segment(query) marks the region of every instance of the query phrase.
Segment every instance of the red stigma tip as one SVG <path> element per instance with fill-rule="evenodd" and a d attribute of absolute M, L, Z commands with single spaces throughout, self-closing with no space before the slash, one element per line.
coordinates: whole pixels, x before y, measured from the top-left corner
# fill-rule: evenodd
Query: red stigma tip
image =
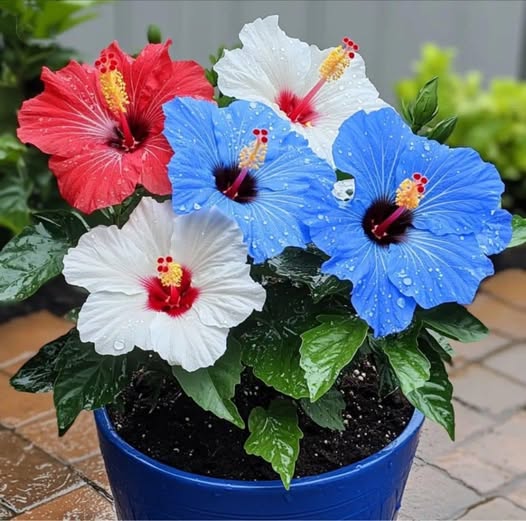
<path fill-rule="evenodd" d="M 422 175 L 419 173 L 414 173 L 413 175 L 413 179 L 417 181 L 421 179 Z"/>
<path fill-rule="evenodd" d="M 107 71 L 106 67 L 101 67 L 100 70 L 101 73 L 103 74 L 107 72 Z"/>
<path fill-rule="evenodd" d="M 352 46 L 355 51 L 358 51 L 359 49 L 359 45 L 354 43 L 353 42 L 353 46 Z"/>
<path fill-rule="evenodd" d="M 423 193 L 425 191 L 425 187 L 423 185 L 419 185 L 417 186 L 417 190 L 419 193 Z"/>
<path fill-rule="evenodd" d="M 268 142 L 268 138 L 264 136 L 261 138 L 261 142 L 263 143 L 267 143 Z"/>
<path fill-rule="evenodd" d="M 260 130 L 258 129 L 254 129 L 253 132 L 253 134 L 257 136 L 258 135 L 260 134 Z"/>
<path fill-rule="evenodd" d="M 345 43 L 348 43 L 350 41 L 348 37 L 345 37 L 341 40 Z"/>
<path fill-rule="evenodd" d="M 95 67 L 99 67 L 101 64 L 100 60 L 96 60 L 95 63 Z"/>
<path fill-rule="evenodd" d="M 157 263 L 162 263 L 164 262 L 164 258 L 163 257 L 159 257 L 157 260 Z"/>
<path fill-rule="evenodd" d="M 106 63 L 107 59 L 106 56 L 102 55 L 100 58 L 100 60 L 102 63 Z"/>
<path fill-rule="evenodd" d="M 171 256 L 167 256 L 166 258 L 166 262 L 169 263 L 170 263 L 174 260 L 173 259 Z"/>
<path fill-rule="evenodd" d="M 266 129 L 262 129 L 261 132 L 262 135 L 264 136 L 268 135 L 268 131 Z"/>
<path fill-rule="evenodd" d="M 169 270 L 168 266 L 163 266 L 163 272 L 165 272 L 165 273 L 169 271 Z"/>
<path fill-rule="evenodd" d="M 109 53 L 108 56 L 110 59 L 114 58 L 114 53 Z"/>
<path fill-rule="evenodd" d="M 422 184 L 424 185 L 428 183 L 428 179 L 426 177 L 422 177 L 421 181 L 421 185 Z"/>
<path fill-rule="evenodd" d="M 109 71 L 114 71 L 116 70 L 116 66 L 114 65 L 110 65 L 109 69 L 111 70 Z"/>
<path fill-rule="evenodd" d="M 353 52 L 349 52 L 348 54 L 349 58 L 353 59 L 355 57 L 355 53 Z"/>
<path fill-rule="evenodd" d="M 162 266 L 158 266 L 157 269 L 158 272 L 163 272 L 163 268 Z"/>

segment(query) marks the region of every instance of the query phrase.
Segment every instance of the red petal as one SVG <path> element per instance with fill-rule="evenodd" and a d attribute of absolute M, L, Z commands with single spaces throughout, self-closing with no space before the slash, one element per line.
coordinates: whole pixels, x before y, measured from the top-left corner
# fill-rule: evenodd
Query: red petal
<path fill-rule="evenodd" d="M 44 84 L 44 92 L 34 98 L 24 102 L 18 116 L 20 126 L 17 132 L 19 139 L 25 143 L 32 143 L 46 153 L 67 156 L 79 153 L 95 145 L 108 142 L 114 134 L 114 123 L 99 92 L 96 69 L 72 61 L 66 67 L 55 73 L 46 68 L 43 69 L 41 78 Z"/>
<path fill-rule="evenodd" d="M 173 152 L 166 139 L 162 134 L 158 134 L 146 141 L 142 151 L 142 173 L 139 183 L 143 185 L 150 193 L 161 195 L 171 194 L 172 190 L 170 182 L 167 173 L 167 165 L 173 153 Z"/>
<path fill-rule="evenodd" d="M 52 156 L 49 162 L 49 167 L 57 177 L 60 193 L 69 204 L 85 213 L 90 213 L 95 210 L 120 203 L 133 192 L 137 183 L 141 166 L 140 156 L 137 152 L 125 154 L 110 147 L 99 146 L 95 149 L 90 150 L 71 158 Z"/>

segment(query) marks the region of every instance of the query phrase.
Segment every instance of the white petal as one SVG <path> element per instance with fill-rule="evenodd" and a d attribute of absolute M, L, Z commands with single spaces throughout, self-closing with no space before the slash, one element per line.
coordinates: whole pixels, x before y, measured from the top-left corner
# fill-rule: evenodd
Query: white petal
<path fill-rule="evenodd" d="M 309 45 L 297 39 L 288 37 L 278 26 L 278 16 L 270 16 L 264 19 L 259 18 L 253 22 L 245 25 L 240 34 L 240 39 L 243 44 L 243 48 L 225 52 L 225 56 L 213 67 L 218 74 L 218 86 L 222 93 L 242 99 L 273 104 L 277 94 L 283 89 L 289 89 L 296 93 L 298 84 L 302 84 L 301 80 L 308 72 L 310 68 Z"/>
<path fill-rule="evenodd" d="M 122 292 L 131 295 L 145 293 L 140 280 L 156 274 L 156 258 L 169 254 L 169 248 L 174 222 L 176 218 L 171 209 L 170 202 L 158 203 L 150 198 L 143 198 L 131 215 L 129 221 L 120 229 L 116 226 L 98 226 L 82 236 L 77 246 L 70 249 L 65 257 L 63 273 L 68 283 L 86 288 L 91 292 L 102 291 Z"/>
<path fill-rule="evenodd" d="M 136 345 L 144 349 L 148 349 L 149 343 L 149 325 L 158 313 L 146 309 L 146 295 L 126 295 L 122 293 L 98 292 L 90 295 L 80 311 L 77 325 L 82 342 L 94 342 L 97 353 L 105 355 L 119 355 L 131 351 Z"/>
<path fill-rule="evenodd" d="M 203 367 L 208 367 L 214 364 L 216 360 L 222 356 L 226 350 L 226 342 L 229 330 L 225 328 L 212 327 L 201 324 L 194 309 L 190 310 L 179 317 L 171 317 L 164 313 L 158 313 L 150 325 L 151 345 L 153 350 L 171 365 L 179 365 L 188 371 L 194 371 Z"/>

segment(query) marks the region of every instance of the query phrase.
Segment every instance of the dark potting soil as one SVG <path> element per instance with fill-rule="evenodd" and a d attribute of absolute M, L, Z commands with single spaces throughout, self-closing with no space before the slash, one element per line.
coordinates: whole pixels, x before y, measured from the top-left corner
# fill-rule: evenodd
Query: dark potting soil
<path fill-rule="evenodd" d="M 58 316 L 62 316 L 72 309 L 80 306 L 84 303 L 87 294 L 83 293 L 82 290 L 72 287 L 67 284 L 62 276 L 59 276 L 45 284 L 33 295 L 23 302 L 15 303 L 0 303 L 0 324 L 13 318 L 29 314 L 33 312 L 45 309 Z"/>
<path fill-rule="evenodd" d="M 171 382 L 164 381 L 157 404 L 152 404 L 147 378 L 140 374 L 125 392 L 121 412 L 110 410 L 110 415 L 118 432 L 123 439 L 143 453 L 161 462 L 192 473 L 232 479 L 249 480 L 278 479 L 269 464 L 257 457 L 247 455 L 242 447 L 249 433 L 201 409 Z M 365 359 L 341 379 L 339 387 L 347 404 L 343 416 L 346 430 L 342 432 L 334 431 L 317 426 L 303 412 L 299 413 L 300 427 L 304 434 L 300 444 L 300 454 L 296 467 L 295 477 L 310 476 L 337 469 L 365 458 L 383 448 L 403 431 L 413 412 L 413 408 L 398 391 L 382 400 L 378 399 L 378 375 L 373 365 Z M 235 400 L 242 417 L 246 420 L 253 406 L 267 406 L 277 393 L 246 373 L 237 389 Z"/>

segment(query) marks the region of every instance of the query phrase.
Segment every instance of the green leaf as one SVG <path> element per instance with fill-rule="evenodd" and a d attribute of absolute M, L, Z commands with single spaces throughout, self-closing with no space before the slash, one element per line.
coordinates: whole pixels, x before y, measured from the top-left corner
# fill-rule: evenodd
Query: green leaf
<path fill-rule="evenodd" d="M 419 310 L 418 315 L 425 325 L 443 335 L 449 338 L 463 342 L 476 342 L 486 337 L 488 333 L 488 329 L 464 307 L 458 304 L 452 303 L 448 303 L 428 310 Z"/>
<path fill-rule="evenodd" d="M 15 234 L 20 233 L 30 222 L 30 211 L 28 205 L 28 199 L 31 193 L 31 184 L 25 181 L 16 175 L 6 175 L 0 182 L 0 225 L 9 229 Z"/>
<path fill-rule="evenodd" d="M 433 348 L 425 350 L 428 356 L 431 364 L 430 369 L 430 379 L 421 386 L 405 395 L 412 405 L 422 412 L 425 416 L 436 422 L 445 428 L 452 440 L 454 440 L 455 434 L 455 422 L 454 409 L 452 403 L 453 386 L 450 382 L 442 360 L 437 352 Z"/>
<path fill-rule="evenodd" d="M 427 134 L 427 138 L 432 139 L 440 143 L 445 143 L 455 129 L 458 119 L 455 115 L 451 117 L 441 121 Z"/>
<path fill-rule="evenodd" d="M 129 366 L 127 355 L 116 356 L 108 355 L 100 355 L 96 353 L 92 344 L 81 343 L 76 331 L 68 337 L 57 361 L 58 374 L 54 386 L 54 400 L 57 416 L 59 435 L 64 435 L 82 410 L 94 410 L 113 402 L 118 394 L 130 383 L 132 370 Z"/>
<path fill-rule="evenodd" d="M 229 338 L 227 351 L 212 367 L 204 368 L 192 372 L 188 372 L 178 366 L 173 366 L 172 371 L 185 393 L 189 396 L 203 409 L 211 412 L 220 418 L 224 419 L 243 429 L 245 424 L 232 400 L 234 396 L 236 385 L 240 383 L 240 376 L 243 369 L 241 361 L 241 347 L 235 339 Z"/>
<path fill-rule="evenodd" d="M 417 345 L 417 339 L 419 332 L 419 327 L 413 327 L 405 332 L 395 335 L 391 335 L 374 342 L 381 345 L 398 380 L 403 393 L 406 395 L 416 389 L 424 385 L 430 376 L 430 363 L 426 356 L 420 351 Z"/>
<path fill-rule="evenodd" d="M 340 372 L 353 358 L 365 339 L 368 328 L 366 323 L 357 317 L 349 317 L 333 316 L 333 320 L 324 322 L 320 325 L 303 333 L 300 351 L 301 356 L 300 365 L 304 369 L 311 400 L 315 401 L 326 393 L 333 385 Z"/>
<path fill-rule="evenodd" d="M 294 473 L 296 461 L 299 453 L 299 440 L 304 436 L 298 425 L 297 412 L 295 406 L 288 400 L 278 399 L 271 402 L 268 411 L 261 407 L 256 407 L 251 411 L 248 422 L 250 434 L 244 445 L 246 453 L 261 457 L 272 465 L 273 469 L 279 474 L 287 491 Z"/>
<path fill-rule="evenodd" d="M 70 331 L 66 334 L 47 344 L 42 347 L 39 352 L 25 363 L 10 380 L 12 386 L 19 391 L 34 393 L 42 393 L 51 391 L 58 373 L 56 365 L 58 356 L 66 344 L 69 337 L 75 334 Z"/>
<path fill-rule="evenodd" d="M 320 255 L 294 247 L 289 247 L 281 254 L 269 260 L 268 263 L 269 267 L 278 275 L 299 283 L 306 285 L 309 289 L 314 302 L 318 302 L 327 296 L 338 293 L 344 293 L 348 294 L 350 291 L 350 284 L 346 281 L 342 281 L 331 275 L 327 275 L 321 272 L 320 267 L 324 260 Z"/>
<path fill-rule="evenodd" d="M 342 394 L 335 388 L 331 389 L 315 402 L 312 402 L 306 399 L 301 399 L 300 404 L 305 413 L 318 425 L 324 428 L 341 431 L 345 430 L 345 426 L 342 417 L 343 410 L 347 407 Z"/>
<path fill-rule="evenodd" d="M 413 131 L 416 131 L 429 122 L 434 118 L 438 111 L 438 98 L 437 94 L 438 82 L 438 78 L 436 77 L 427 82 L 420 90 L 413 107 Z"/>
<path fill-rule="evenodd" d="M 17 236 L 11 239 L 0 253 L 0 301 L 18 301 L 26 299 L 33 294 L 46 282 L 61 273 L 63 268 L 62 260 L 69 248 L 75 245 L 84 228 L 78 218 L 69 213 L 61 215 L 56 221 L 47 220 L 46 222 L 27 227 Z"/>
<path fill-rule="evenodd" d="M 300 354 L 301 334 L 312 327 L 316 322 L 316 316 L 326 308 L 326 306 L 313 303 L 306 288 L 302 287 L 297 288 L 287 284 L 270 284 L 266 286 L 267 292 L 266 304 L 262 312 L 254 313 L 249 319 L 237 327 L 234 334 L 239 338 L 243 347 L 242 359 L 244 363 L 252 368 L 255 375 L 266 384 L 287 395 L 297 399 L 310 396 L 305 378 L 305 374 L 300 364 Z"/>
<path fill-rule="evenodd" d="M 452 358 L 455 353 L 453 349 L 450 345 L 447 339 L 438 333 L 432 330 L 425 330 L 422 332 L 422 336 L 430 347 L 439 355 L 442 360 L 450 364 L 452 363 Z"/>
<path fill-rule="evenodd" d="M 403 100 L 401 100 L 401 104 L 400 106 L 402 115 L 405 122 L 411 126 L 412 126 L 413 122 L 413 104 L 411 103 L 407 103 Z"/>
<path fill-rule="evenodd" d="M 519 246 L 526 243 L 526 218 L 522 217 L 518 215 L 513 215 L 512 220 L 512 237 L 510 242 L 508 248 Z"/>

